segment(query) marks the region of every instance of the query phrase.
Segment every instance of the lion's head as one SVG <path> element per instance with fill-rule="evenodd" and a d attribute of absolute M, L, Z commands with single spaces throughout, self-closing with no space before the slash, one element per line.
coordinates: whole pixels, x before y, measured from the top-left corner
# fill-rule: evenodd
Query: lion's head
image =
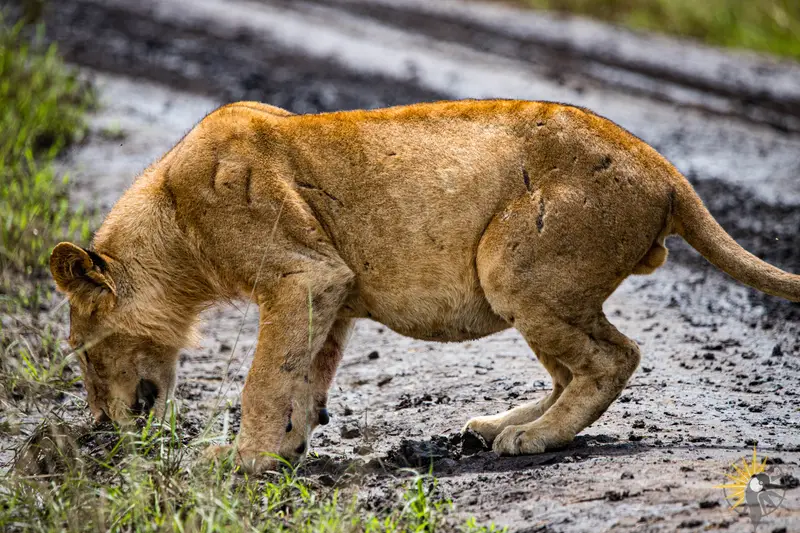
<path fill-rule="evenodd" d="M 166 402 L 174 390 L 179 347 L 158 340 L 158 336 L 146 334 L 147 328 L 133 327 L 142 311 L 133 300 L 136 292 L 129 282 L 125 267 L 113 258 L 69 243 L 61 243 L 53 250 L 50 261 L 51 271 L 59 290 L 67 294 L 70 302 L 70 330 L 69 341 L 79 359 L 91 411 L 97 421 L 109 420 L 124 422 L 135 416 L 154 410 L 156 416 L 162 416 L 166 407 Z"/>

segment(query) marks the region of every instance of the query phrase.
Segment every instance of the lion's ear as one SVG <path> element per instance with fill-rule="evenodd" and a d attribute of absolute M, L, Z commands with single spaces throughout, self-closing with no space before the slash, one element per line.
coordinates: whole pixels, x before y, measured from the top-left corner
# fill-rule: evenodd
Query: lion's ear
<path fill-rule="evenodd" d="M 86 250 L 72 243 L 62 242 L 55 247 L 50 258 L 50 269 L 58 289 L 72 298 L 76 297 L 85 303 L 91 305 L 103 303 L 108 304 L 116 298 L 116 289 L 113 281 L 107 271 L 107 265 L 104 259 L 96 253 Z"/>

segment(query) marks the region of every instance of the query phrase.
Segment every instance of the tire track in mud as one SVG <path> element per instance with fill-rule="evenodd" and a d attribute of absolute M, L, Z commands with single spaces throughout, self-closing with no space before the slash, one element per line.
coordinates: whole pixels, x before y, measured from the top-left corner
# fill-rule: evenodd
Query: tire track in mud
<path fill-rule="evenodd" d="M 68 61 L 100 70 L 162 82 L 174 87 L 211 95 L 225 101 L 252 100 L 262 101 L 300 113 L 309 113 L 383 106 L 444 99 L 445 95 L 421 88 L 414 82 L 351 72 L 332 62 L 307 57 L 277 46 L 264 37 L 242 29 L 234 35 L 217 35 L 209 31 L 156 21 L 142 16 L 141 9 L 102 5 L 92 1 L 69 0 L 49 4 L 45 19 L 48 38 L 59 43 L 60 50 Z"/>
<path fill-rule="evenodd" d="M 707 62 L 707 69 L 699 71 L 695 67 L 677 66 L 675 61 L 665 62 L 664 58 L 684 54 L 689 44 L 676 45 L 677 40 L 665 38 L 648 48 L 661 47 L 659 60 L 630 53 L 640 39 L 634 32 L 585 23 L 583 39 L 576 38 L 574 29 L 556 15 L 515 11 L 484 5 L 475 5 L 473 9 L 459 9 L 456 3 L 427 4 L 416 0 L 260 0 L 266 3 L 303 9 L 303 5 L 333 8 L 376 20 L 393 27 L 408 28 L 441 41 L 467 44 L 473 48 L 526 62 L 546 76 L 566 81 L 566 77 L 580 77 L 587 82 L 613 86 L 627 92 L 639 92 L 653 98 L 746 118 L 786 131 L 800 131 L 800 93 L 790 85 L 800 82 L 800 69 L 790 61 L 777 61 L 743 56 L 737 69 L 731 68 L 734 61 L 706 48 L 691 60 L 697 63 Z M 511 28 L 508 24 L 515 15 L 519 19 L 546 19 L 528 30 L 523 22 Z M 784 83 L 778 87 L 762 81 L 763 74 L 785 75 Z M 539 32 L 546 23 L 554 28 Z M 609 39 L 607 32 L 616 31 L 613 39 Z M 564 33 L 557 37 L 559 29 Z"/>

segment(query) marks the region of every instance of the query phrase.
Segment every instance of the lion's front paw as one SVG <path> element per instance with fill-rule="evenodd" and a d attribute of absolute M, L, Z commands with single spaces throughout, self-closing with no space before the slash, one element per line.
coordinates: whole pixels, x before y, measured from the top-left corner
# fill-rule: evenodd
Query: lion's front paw
<path fill-rule="evenodd" d="M 210 446 L 202 453 L 202 460 L 206 462 L 211 462 L 217 464 L 223 464 L 227 462 L 231 462 L 239 467 L 245 472 L 251 474 L 260 474 L 272 470 L 276 470 L 281 464 L 279 459 L 268 453 L 251 451 L 238 449 L 235 446 L 224 445 L 220 446 Z"/>
<path fill-rule="evenodd" d="M 504 429 L 495 440 L 492 447 L 493 451 L 499 455 L 517 455 L 536 454 L 543 453 L 547 447 L 544 439 L 533 430 L 524 428 L 526 426 L 509 426 Z"/>
<path fill-rule="evenodd" d="M 497 416 L 481 416 L 470 419 L 462 430 L 462 433 L 468 430 L 474 431 L 483 437 L 487 444 L 491 445 L 503 428 L 500 421 Z"/>

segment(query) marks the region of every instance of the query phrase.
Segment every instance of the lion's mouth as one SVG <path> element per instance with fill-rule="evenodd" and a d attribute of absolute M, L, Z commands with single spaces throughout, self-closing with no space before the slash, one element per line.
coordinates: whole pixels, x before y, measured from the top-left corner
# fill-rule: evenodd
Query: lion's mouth
<path fill-rule="evenodd" d="M 141 379 L 137 386 L 136 392 L 137 398 L 136 402 L 132 409 L 133 412 L 138 415 L 143 415 L 149 413 L 155 405 L 159 391 L 158 387 L 153 381 L 146 379 Z"/>

